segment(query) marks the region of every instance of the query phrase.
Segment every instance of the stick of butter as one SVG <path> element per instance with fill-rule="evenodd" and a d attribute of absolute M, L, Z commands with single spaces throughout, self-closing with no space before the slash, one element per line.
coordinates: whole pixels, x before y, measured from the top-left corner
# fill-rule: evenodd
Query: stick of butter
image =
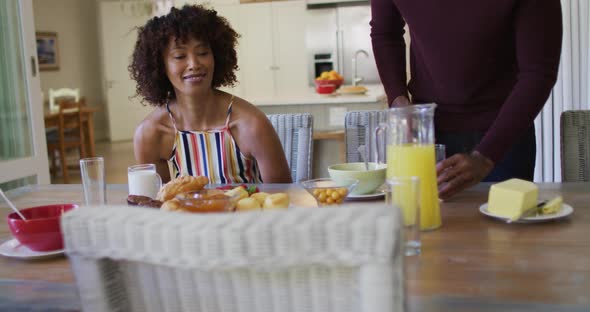
<path fill-rule="evenodd" d="M 538 198 L 538 187 L 532 182 L 519 179 L 510 179 L 499 183 L 493 184 L 490 189 L 488 201 L 488 211 L 495 215 L 513 220 L 517 220 L 521 216 L 523 212 L 536 206 Z"/>

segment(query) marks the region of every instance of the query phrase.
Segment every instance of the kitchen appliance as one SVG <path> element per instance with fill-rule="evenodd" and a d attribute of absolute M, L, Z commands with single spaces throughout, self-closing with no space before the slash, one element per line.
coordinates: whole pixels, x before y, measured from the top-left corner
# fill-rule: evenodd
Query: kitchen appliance
<path fill-rule="evenodd" d="M 315 76 L 313 77 L 319 77 L 322 72 L 334 70 L 334 61 L 331 53 L 317 53 L 319 54 L 314 54 L 314 70 Z"/>
<path fill-rule="evenodd" d="M 363 77 L 361 84 L 376 84 L 380 83 L 372 48 L 369 23 L 371 18 L 370 6 L 365 3 L 355 3 L 355 5 L 336 4 L 328 7 L 322 6 L 310 6 L 308 1 L 306 32 L 306 43 L 310 64 L 315 64 L 308 69 L 310 85 L 313 84 L 313 79 L 317 76 L 314 56 L 322 54 L 331 55 L 334 70 L 344 77 L 344 84 L 353 85 L 352 77 L 354 73 L 354 67 L 353 60 L 357 51 L 362 50 L 367 52 L 367 57 L 361 56 L 356 58 L 356 64 L 357 70 L 356 77 Z"/>

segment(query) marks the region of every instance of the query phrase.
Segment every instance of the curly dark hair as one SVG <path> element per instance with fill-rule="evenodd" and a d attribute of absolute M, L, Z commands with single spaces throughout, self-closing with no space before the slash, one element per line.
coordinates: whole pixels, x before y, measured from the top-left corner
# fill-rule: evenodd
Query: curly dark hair
<path fill-rule="evenodd" d="M 240 36 L 230 25 L 224 17 L 219 16 L 215 10 L 209 9 L 201 5 L 185 5 L 180 9 L 172 8 L 169 14 L 161 17 L 155 17 L 151 19 L 143 26 L 138 28 L 138 36 L 128 69 L 131 77 L 137 82 L 136 91 L 137 95 L 142 97 L 142 103 L 147 103 L 154 106 L 160 106 L 175 98 L 174 89 L 166 74 L 163 58 L 163 53 L 171 37 L 181 41 L 186 41 L 192 38 L 208 43 L 214 56 L 214 72 L 212 82 L 212 87 L 217 88 L 221 86 L 233 86 L 237 81 L 235 73 L 238 69 L 236 48 L 237 40 Z"/>

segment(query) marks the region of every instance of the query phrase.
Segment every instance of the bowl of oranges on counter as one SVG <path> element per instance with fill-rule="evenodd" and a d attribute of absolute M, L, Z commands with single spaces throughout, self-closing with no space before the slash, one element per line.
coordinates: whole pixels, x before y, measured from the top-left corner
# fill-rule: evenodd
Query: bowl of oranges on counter
<path fill-rule="evenodd" d="M 342 85 L 344 80 L 342 76 L 337 72 L 332 70 L 330 71 L 325 71 L 320 74 L 315 80 L 316 92 L 320 94 L 329 94 L 333 93 L 336 89 Z"/>

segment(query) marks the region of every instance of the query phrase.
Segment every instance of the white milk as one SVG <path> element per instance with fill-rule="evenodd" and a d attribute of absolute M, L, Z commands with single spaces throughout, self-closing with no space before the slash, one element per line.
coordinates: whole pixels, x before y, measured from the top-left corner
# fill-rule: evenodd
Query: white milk
<path fill-rule="evenodd" d="M 132 171 L 128 172 L 128 176 L 129 192 L 130 195 L 141 195 L 150 197 L 154 199 L 159 191 L 161 184 L 160 178 L 157 173 L 153 170 L 146 169 L 148 170 L 142 170 Z"/>

